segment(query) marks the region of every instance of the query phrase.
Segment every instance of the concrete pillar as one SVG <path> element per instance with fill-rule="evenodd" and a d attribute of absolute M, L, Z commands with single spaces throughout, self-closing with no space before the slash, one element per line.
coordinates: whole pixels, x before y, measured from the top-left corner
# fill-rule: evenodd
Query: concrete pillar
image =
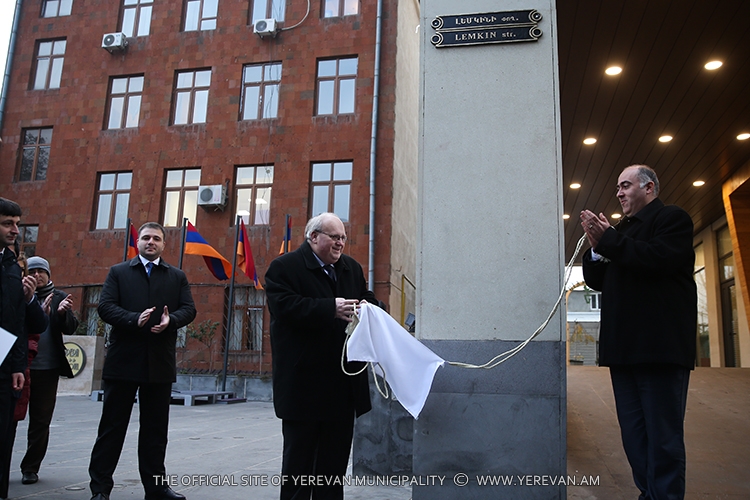
<path fill-rule="evenodd" d="M 421 0 L 421 136 L 419 167 L 419 220 L 417 270 L 417 338 L 446 360 L 479 364 L 515 346 L 530 335 L 548 315 L 563 285 L 562 203 L 555 2 Z M 473 370 L 448 366 L 439 369 L 425 408 L 414 426 L 413 473 L 420 476 L 446 476 L 443 484 L 414 485 L 413 500 L 525 498 L 565 498 L 565 487 L 557 484 L 566 473 L 566 415 L 564 318 L 559 311 L 545 331 L 519 354 L 492 370 Z M 437 32 L 432 23 L 435 17 L 535 9 L 543 16 L 537 24 L 543 35 L 536 41 L 437 48 L 430 41 Z M 513 486 L 481 486 L 476 477 L 490 475 L 512 476 Z M 445 32 L 444 40 L 455 36 Z"/>

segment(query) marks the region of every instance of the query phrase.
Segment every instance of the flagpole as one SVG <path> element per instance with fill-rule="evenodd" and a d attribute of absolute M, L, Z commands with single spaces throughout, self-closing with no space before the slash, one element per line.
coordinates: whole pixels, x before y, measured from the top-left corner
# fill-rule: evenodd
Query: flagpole
<path fill-rule="evenodd" d="M 282 253 L 286 254 L 288 251 L 290 243 L 289 241 L 290 237 L 289 230 L 289 221 L 290 215 L 286 214 L 284 233 L 284 252 Z"/>
<path fill-rule="evenodd" d="M 235 223 L 236 231 L 234 243 L 232 270 L 229 292 L 228 303 L 227 324 L 224 351 L 224 356 L 222 378 L 222 391 L 226 391 L 228 364 L 229 345 L 233 316 L 233 308 L 234 288 L 237 260 L 237 248 L 239 240 L 240 220 L 241 216 L 237 214 Z"/>
<path fill-rule="evenodd" d="M 128 251 L 129 247 L 130 234 L 130 230 L 132 223 L 132 219 L 128 217 L 127 220 L 126 224 L 126 228 L 124 242 L 124 247 L 123 262 L 127 260 Z"/>
<path fill-rule="evenodd" d="M 186 230 L 188 218 L 184 216 L 181 231 L 181 242 L 180 253 L 178 263 L 178 268 L 182 270 L 183 259 L 185 247 L 186 239 Z"/>

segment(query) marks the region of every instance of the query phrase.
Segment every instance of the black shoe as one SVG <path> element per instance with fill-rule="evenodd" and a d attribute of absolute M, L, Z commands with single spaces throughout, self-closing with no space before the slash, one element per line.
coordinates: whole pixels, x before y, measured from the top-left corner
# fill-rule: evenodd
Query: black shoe
<path fill-rule="evenodd" d="M 22 484 L 26 485 L 29 484 L 34 484 L 34 483 L 38 482 L 38 474 L 34 472 L 23 472 L 22 477 Z"/>
<path fill-rule="evenodd" d="M 170 488 L 167 487 L 160 491 L 150 493 L 146 493 L 145 500 L 186 500 L 185 496 L 176 492 Z"/>
<path fill-rule="evenodd" d="M 103 493 L 97 493 L 91 497 L 91 500 L 109 500 L 109 494 Z"/>

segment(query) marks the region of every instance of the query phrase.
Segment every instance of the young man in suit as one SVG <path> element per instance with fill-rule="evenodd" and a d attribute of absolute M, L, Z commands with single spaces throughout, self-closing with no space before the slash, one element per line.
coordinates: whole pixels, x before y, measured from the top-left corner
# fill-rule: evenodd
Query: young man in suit
<path fill-rule="evenodd" d="M 295 477 L 325 477 L 331 482 L 345 474 L 352 442 L 355 417 L 371 410 L 367 372 L 352 377 L 342 372 L 341 366 L 346 327 L 351 321 L 357 305 L 362 300 L 377 304 L 374 294 L 368 289 L 361 266 L 352 258 L 342 253 L 347 239 L 343 222 L 333 213 L 324 213 L 310 219 L 305 230 L 306 241 L 296 250 L 272 260 L 265 277 L 265 286 L 271 318 L 271 332 L 274 405 L 277 417 L 282 418 L 283 446 L 282 475 L 288 479 L 281 486 L 281 500 L 332 499 L 343 499 L 343 485 L 313 485 L 293 481 Z M 360 371 L 364 364 L 346 362 L 347 373 Z"/>
<path fill-rule="evenodd" d="M 97 438 L 92 452 L 90 466 L 92 500 L 108 500 L 113 486 L 113 476 L 123 445 L 135 397 L 138 392 L 140 423 L 138 445 L 138 464 L 146 500 L 184 500 L 184 496 L 172 490 L 160 479 L 166 476 L 164 461 L 166 453 L 171 385 L 176 379 L 175 346 L 178 329 L 192 322 L 197 315 L 187 278 L 184 272 L 166 263 L 161 257 L 165 247 L 165 230 L 159 223 L 147 222 L 139 229 L 137 246 L 140 254 L 131 260 L 116 265 L 111 268 L 102 289 L 98 310 L 101 319 L 113 326 L 103 370 L 104 400 Z"/>

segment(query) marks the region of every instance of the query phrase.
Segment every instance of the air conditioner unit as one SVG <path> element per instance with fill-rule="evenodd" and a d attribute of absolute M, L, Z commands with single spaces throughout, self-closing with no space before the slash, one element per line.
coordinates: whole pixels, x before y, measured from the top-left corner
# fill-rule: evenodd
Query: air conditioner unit
<path fill-rule="evenodd" d="M 119 51 L 123 50 L 127 47 L 128 43 L 125 33 L 110 33 L 104 35 L 102 41 L 102 48 L 106 49 L 111 53 L 115 51 Z"/>
<path fill-rule="evenodd" d="M 199 206 L 210 207 L 218 207 L 223 208 L 226 203 L 226 194 L 224 185 L 211 185 L 207 186 L 199 186 L 197 202 Z"/>
<path fill-rule="evenodd" d="M 275 19 L 272 18 L 268 19 L 262 19 L 258 20 L 254 23 L 253 30 L 254 33 L 262 37 L 267 36 L 275 36 L 278 30 L 277 23 Z"/>

